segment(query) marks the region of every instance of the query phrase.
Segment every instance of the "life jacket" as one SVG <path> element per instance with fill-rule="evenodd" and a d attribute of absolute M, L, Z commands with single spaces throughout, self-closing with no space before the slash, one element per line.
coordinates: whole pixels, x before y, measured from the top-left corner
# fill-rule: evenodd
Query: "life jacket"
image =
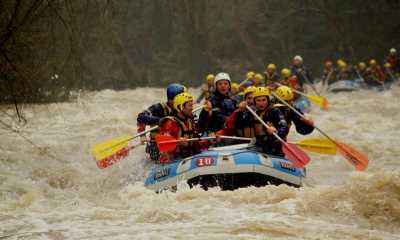
<path fill-rule="evenodd" d="M 254 118 L 253 121 L 254 131 L 254 135 L 256 138 L 257 139 L 264 141 L 268 140 L 270 136 L 267 132 L 265 127 L 258 119 Z M 257 113 L 261 119 L 263 119 L 269 126 L 273 126 L 273 123 L 269 121 L 265 121 L 264 118 L 264 117 L 270 110 L 269 106 L 268 108 L 259 114 Z"/>
<path fill-rule="evenodd" d="M 235 125 L 236 131 L 236 135 L 240 137 L 254 138 L 255 137 L 255 133 L 254 126 L 253 126 L 251 121 L 245 121 L 245 120 L 241 123 L 240 127 L 236 126 Z M 245 114 L 249 112 L 247 112 L 242 113 Z M 245 116 L 244 119 L 247 119 Z"/>
<path fill-rule="evenodd" d="M 173 115 L 174 112 L 172 108 L 166 103 L 160 103 L 161 106 L 163 110 L 164 116 L 165 117 Z M 158 129 L 156 129 L 150 132 L 150 139 L 154 140 L 157 134 L 158 136 L 159 132 Z M 157 125 L 152 125 L 149 127 L 153 127 Z"/>
<path fill-rule="evenodd" d="M 391 55 L 387 57 L 387 62 L 390 63 L 391 67 L 391 69 L 395 70 L 397 67 L 398 61 L 397 56 L 391 56 Z"/>
<path fill-rule="evenodd" d="M 289 114 L 291 110 L 285 105 L 280 103 L 278 103 L 273 105 L 273 108 L 278 108 L 283 113 L 289 129 L 291 128 L 292 124 L 292 118 L 291 120 Z"/>
<path fill-rule="evenodd" d="M 298 82 L 297 77 L 293 76 L 288 78 L 289 87 L 291 87 L 293 89 L 299 89 L 300 87 Z"/>
<path fill-rule="evenodd" d="M 276 72 L 273 72 L 272 74 L 267 71 L 265 73 L 264 71 L 265 79 L 265 85 L 267 85 L 267 86 L 272 84 L 278 81 L 279 79 L 279 77 Z"/>
<path fill-rule="evenodd" d="M 174 115 L 172 116 L 167 116 L 160 120 L 160 124 L 167 119 L 177 123 L 177 124 L 179 128 L 178 138 L 193 138 L 195 135 L 194 121 L 190 118 L 183 119 L 178 116 Z M 189 141 L 186 145 L 179 144 L 176 149 L 175 153 L 182 157 L 190 156 L 192 151 L 193 144 L 194 142 L 193 141 Z"/>
<path fill-rule="evenodd" d="M 377 67 L 373 67 L 369 68 L 370 76 L 372 78 L 372 82 L 377 81 L 377 80 L 380 81 L 384 81 L 385 77 L 384 73 L 383 72 L 379 66 L 375 66 Z"/>

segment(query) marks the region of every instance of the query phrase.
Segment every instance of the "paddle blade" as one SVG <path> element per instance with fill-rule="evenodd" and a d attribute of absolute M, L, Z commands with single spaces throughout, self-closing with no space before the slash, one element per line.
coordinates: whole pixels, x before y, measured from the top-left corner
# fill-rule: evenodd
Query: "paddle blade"
<path fill-rule="evenodd" d="M 355 166 L 356 170 L 361 171 L 365 170 L 367 168 L 368 164 L 369 161 L 367 156 L 359 152 L 351 146 L 347 144 L 341 142 L 335 141 L 337 145 L 339 151 L 351 164 Z"/>
<path fill-rule="evenodd" d="M 126 155 L 130 149 L 128 151 L 128 144 L 130 139 L 131 141 L 131 136 L 124 136 L 122 137 L 121 137 L 105 141 L 101 143 L 97 144 L 94 145 L 92 149 L 92 154 L 99 168 L 105 168 L 112 165 L 114 163 Z"/>
<path fill-rule="evenodd" d="M 328 103 L 327 99 L 323 96 L 322 96 L 311 95 L 307 96 L 310 101 L 319 106 L 323 109 L 326 110 L 328 107 Z"/>
<path fill-rule="evenodd" d="M 177 145 L 177 140 L 175 137 L 171 136 L 161 135 L 157 135 L 155 139 L 157 144 L 157 146 L 160 152 L 167 152 L 171 151 L 175 149 Z"/>
<path fill-rule="evenodd" d="M 301 168 L 305 166 L 310 161 L 310 157 L 302 150 L 294 144 L 290 143 L 283 142 L 283 151 L 287 159 L 291 161 L 295 167 Z"/>
<path fill-rule="evenodd" d="M 123 148 L 128 146 L 128 143 L 131 138 L 131 136 L 124 136 L 117 138 L 113 139 L 102 142 L 103 143 L 95 144 L 92 148 L 92 153 L 93 157 L 97 160 L 99 160 L 112 155 L 114 154 Z"/>
<path fill-rule="evenodd" d="M 336 155 L 337 149 L 336 145 L 329 140 L 327 139 L 316 138 L 312 139 L 308 139 L 302 140 L 296 144 L 304 150 L 316 153 L 330 155 Z"/>
<path fill-rule="evenodd" d="M 99 168 L 102 169 L 106 168 L 112 165 L 118 161 L 128 156 L 129 155 L 129 151 L 135 147 L 133 146 L 129 147 L 125 147 L 119 150 L 113 154 L 109 156 L 99 160 L 96 160 L 96 163 Z"/>

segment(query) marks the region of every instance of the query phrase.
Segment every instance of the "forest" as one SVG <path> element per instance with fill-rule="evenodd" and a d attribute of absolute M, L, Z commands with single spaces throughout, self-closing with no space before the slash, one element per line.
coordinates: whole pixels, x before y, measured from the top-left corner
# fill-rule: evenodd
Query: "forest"
<path fill-rule="evenodd" d="M 264 71 L 266 63 L 275 63 L 280 68 L 289 65 L 292 57 L 298 54 L 302 56 L 316 79 L 320 74 L 325 60 L 343 58 L 352 64 L 373 57 L 381 62 L 390 47 L 400 47 L 400 0 L 355 0 L 351 1 L 339 0 L 241 0 L 137 0 L 133 1 L 85 0 L 76 1 L 60 0 L 0 0 L 0 103 L 33 103 L 66 101 L 71 99 L 73 91 L 111 89 L 119 90 L 144 86 L 162 87 L 171 82 L 177 82 L 192 86 L 198 86 L 205 81 L 206 74 L 221 71 L 229 72 L 235 82 L 241 81 L 249 70 Z"/>

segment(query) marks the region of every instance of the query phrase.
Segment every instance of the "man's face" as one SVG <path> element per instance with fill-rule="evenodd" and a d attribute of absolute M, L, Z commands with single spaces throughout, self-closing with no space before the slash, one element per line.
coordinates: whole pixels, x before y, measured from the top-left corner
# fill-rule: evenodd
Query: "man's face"
<path fill-rule="evenodd" d="M 193 109 L 193 101 L 191 101 L 186 103 L 185 103 L 183 107 L 183 111 L 182 111 L 185 115 L 189 117 L 190 116 L 191 116 Z"/>
<path fill-rule="evenodd" d="M 261 97 L 256 97 L 254 100 L 255 105 L 258 110 L 265 110 L 268 106 L 269 102 L 267 97 L 265 96 L 259 96 Z"/>
<path fill-rule="evenodd" d="M 293 62 L 294 65 L 297 66 L 301 66 L 302 62 L 300 60 L 296 59 L 294 59 Z"/>
<path fill-rule="evenodd" d="M 246 96 L 245 100 L 247 104 L 248 105 L 250 106 L 254 104 L 253 95 L 253 93 L 248 93 Z"/>
<path fill-rule="evenodd" d="M 217 91 L 222 94 L 225 95 L 227 95 L 228 94 L 230 89 L 229 82 L 228 80 L 220 80 L 219 82 L 218 80 L 216 87 L 217 87 Z"/>

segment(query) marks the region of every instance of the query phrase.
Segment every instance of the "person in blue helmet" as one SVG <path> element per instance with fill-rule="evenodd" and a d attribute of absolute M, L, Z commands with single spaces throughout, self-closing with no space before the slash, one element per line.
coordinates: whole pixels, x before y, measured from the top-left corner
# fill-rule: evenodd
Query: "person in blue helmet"
<path fill-rule="evenodd" d="M 173 98 L 179 94 L 187 91 L 186 87 L 180 84 L 172 83 L 167 86 L 167 102 L 163 102 L 154 104 L 142 112 L 138 114 L 137 121 L 137 132 L 145 131 L 147 125 L 152 127 L 158 125 L 160 120 L 161 119 L 167 116 L 171 116 L 174 112 L 173 103 Z M 160 155 L 155 141 L 154 140 L 158 132 L 159 131 L 155 130 L 150 132 L 150 136 L 143 135 L 140 140 L 143 145 L 146 142 L 146 152 L 153 161 L 158 161 Z"/>
<path fill-rule="evenodd" d="M 211 106 L 213 110 L 208 112 L 205 108 L 201 111 L 198 122 L 198 126 L 201 133 L 214 133 L 224 128 L 225 123 L 229 115 L 236 109 L 237 103 L 231 96 L 231 80 L 229 74 L 223 72 L 216 74 L 214 81 L 214 87 L 215 91 L 209 100 Z"/>

